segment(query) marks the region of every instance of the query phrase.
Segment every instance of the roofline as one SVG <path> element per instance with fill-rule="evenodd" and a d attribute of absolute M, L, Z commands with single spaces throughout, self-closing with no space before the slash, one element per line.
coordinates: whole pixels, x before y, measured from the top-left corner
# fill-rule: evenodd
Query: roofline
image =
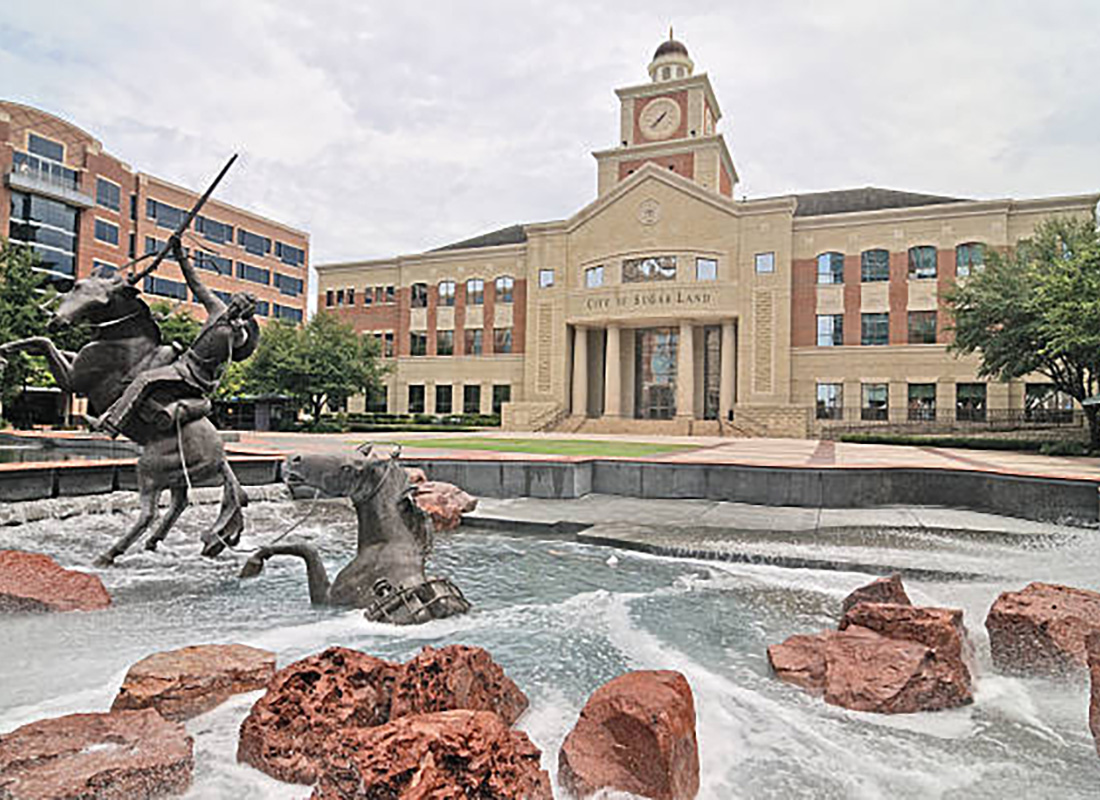
<path fill-rule="evenodd" d="M 433 250 L 396 256 L 391 258 L 314 264 L 313 268 L 320 274 L 324 271 L 340 271 L 358 269 L 397 269 L 412 263 L 457 261 L 467 259 L 471 254 L 495 256 L 524 255 L 526 251 L 526 242 L 520 243 L 445 250 Z"/>
<path fill-rule="evenodd" d="M 0 106 L 7 105 L 15 106 L 51 117 L 56 120 L 76 130 L 93 141 L 97 145 L 101 152 L 103 151 L 103 146 L 100 140 L 82 127 L 57 114 L 40 108 L 16 101 L 10 100 L 0 100 Z"/>

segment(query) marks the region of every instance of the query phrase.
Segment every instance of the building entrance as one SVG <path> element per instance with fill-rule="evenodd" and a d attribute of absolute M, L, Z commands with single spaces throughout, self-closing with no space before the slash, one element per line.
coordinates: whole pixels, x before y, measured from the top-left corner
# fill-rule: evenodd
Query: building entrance
<path fill-rule="evenodd" d="M 638 329 L 635 333 L 635 417 L 641 419 L 672 419 L 676 414 L 676 391 L 679 332 L 678 328 L 664 327 Z"/>

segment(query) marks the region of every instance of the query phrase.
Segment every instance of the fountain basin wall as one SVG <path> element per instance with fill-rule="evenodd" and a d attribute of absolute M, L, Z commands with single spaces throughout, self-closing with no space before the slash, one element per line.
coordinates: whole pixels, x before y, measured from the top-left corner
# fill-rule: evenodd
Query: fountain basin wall
<path fill-rule="evenodd" d="M 431 458 L 409 458 L 404 463 L 425 469 L 432 479 L 456 484 L 472 494 L 490 497 L 532 497 L 548 499 L 573 499 L 594 493 L 654 499 L 703 499 L 741 502 L 759 505 L 840 508 L 857 508 L 896 505 L 934 505 L 998 513 L 1031 520 L 1096 522 L 1100 517 L 1097 481 L 1028 476 L 970 470 L 903 468 L 815 468 L 712 464 L 689 464 L 596 459 L 565 462 Z"/>

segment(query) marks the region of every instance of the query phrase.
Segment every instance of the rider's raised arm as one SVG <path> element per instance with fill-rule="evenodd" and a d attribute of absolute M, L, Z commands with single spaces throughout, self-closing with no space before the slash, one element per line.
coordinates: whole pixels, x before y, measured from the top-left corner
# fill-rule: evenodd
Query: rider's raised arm
<path fill-rule="evenodd" d="M 179 238 L 173 238 L 171 242 L 174 257 L 178 261 L 187 284 L 196 299 L 201 302 L 207 311 L 208 318 L 213 318 L 221 313 L 226 307 L 225 303 L 216 296 L 212 291 L 207 288 L 200 278 L 194 266 L 185 253 Z"/>

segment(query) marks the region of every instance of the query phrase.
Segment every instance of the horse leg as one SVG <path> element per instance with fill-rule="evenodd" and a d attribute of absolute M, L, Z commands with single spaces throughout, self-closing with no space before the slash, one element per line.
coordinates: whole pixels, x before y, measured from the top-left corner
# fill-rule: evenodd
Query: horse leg
<path fill-rule="evenodd" d="M 143 482 L 140 491 L 140 510 L 137 518 L 127 532 L 115 542 L 111 548 L 99 556 L 95 562 L 96 566 L 105 567 L 111 565 L 117 557 L 125 552 L 157 518 L 159 499 L 163 489 L 152 484 L 147 484 Z"/>
<path fill-rule="evenodd" d="M 155 551 L 158 545 L 166 536 L 188 504 L 188 495 L 186 486 L 173 486 L 170 490 L 170 504 L 166 514 L 157 525 L 145 544 L 145 549 L 149 551 Z"/>
<path fill-rule="evenodd" d="M 238 545 L 244 524 L 241 508 L 247 504 L 247 497 L 227 460 L 223 459 L 219 468 L 223 477 L 223 494 L 219 516 L 213 527 L 202 535 L 204 545 L 202 556 L 215 557 L 227 546 L 232 547 Z"/>

